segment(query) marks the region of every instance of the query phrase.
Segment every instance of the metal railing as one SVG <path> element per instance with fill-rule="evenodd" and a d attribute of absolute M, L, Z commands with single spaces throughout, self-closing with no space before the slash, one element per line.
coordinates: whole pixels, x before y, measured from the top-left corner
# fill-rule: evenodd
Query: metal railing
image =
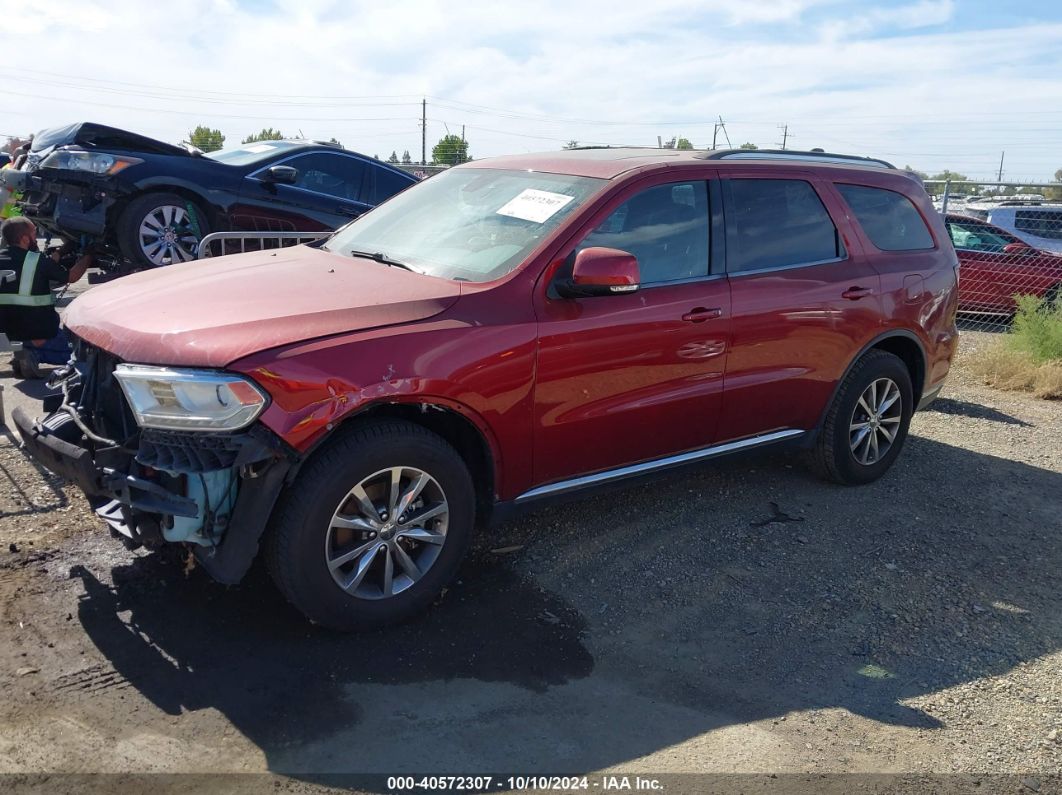
<path fill-rule="evenodd" d="M 936 209 L 944 216 L 947 229 L 960 261 L 959 320 L 962 329 L 992 332 L 1008 332 L 1020 296 L 1033 296 L 1049 307 L 1062 303 L 1062 183 L 1032 183 L 953 181 L 925 181 L 926 190 L 933 196 Z"/>
<path fill-rule="evenodd" d="M 206 235 L 200 242 L 198 250 L 198 258 L 202 259 L 231 254 L 275 249 L 318 241 L 331 236 L 333 232 L 217 232 Z"/>

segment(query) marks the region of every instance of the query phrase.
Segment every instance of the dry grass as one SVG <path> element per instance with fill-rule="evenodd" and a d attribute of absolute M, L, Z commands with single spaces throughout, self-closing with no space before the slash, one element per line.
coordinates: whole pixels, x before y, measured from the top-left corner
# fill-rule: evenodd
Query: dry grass
<path fill-rule="evenodd" d="M 1056 360 L 1038 362 L 1033 354 L 1013 346 L 1009 340 L 1001 340 L 967 363 L 970 369 L 983 379 L 985 383 L 999 389 L 1031 392 L 1038 397 L 1049 399 L 1062 399 L 1062 361 Z"/>

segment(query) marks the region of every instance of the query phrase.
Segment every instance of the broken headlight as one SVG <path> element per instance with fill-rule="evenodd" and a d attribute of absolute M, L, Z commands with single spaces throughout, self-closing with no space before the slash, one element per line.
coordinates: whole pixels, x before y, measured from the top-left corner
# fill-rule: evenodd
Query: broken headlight
<path fill-rule="evenodd" d="M 174 430 L 231 431 L 241 429 L 255 420 L 267 405 L 267 397 L 256 385 L 241 376 L 214 370 L 201 370 L 119 364 L 114 373 L 120 384 L 140 427 Z"/>
<path fill-rule="evenodd" d="M 64 150 L 60 149 L 47 156 L 41 164 L 41 168 L 51 168 L 89 172 L 99 175 L 113 175 L 129 166 L 144 162 L 138 158 L 120 156 L 76 150 Z"/>

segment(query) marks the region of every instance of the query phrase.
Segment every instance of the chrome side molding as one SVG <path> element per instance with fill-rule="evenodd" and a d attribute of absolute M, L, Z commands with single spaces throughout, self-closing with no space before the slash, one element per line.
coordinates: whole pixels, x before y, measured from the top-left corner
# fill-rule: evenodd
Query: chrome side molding
<path fill-rule="evenodd" d="M 514 502 L 518 504 L 541 497 L 563 494 L 591 486 L 650 473 L 667 468 L 700 461 L 726 454 L 796 438 L 805 435 L 805 431 L 789 429 L 716 445 L 677 455 L 592 474 L 541 486 L 528 491 L 517 497 Z"/>

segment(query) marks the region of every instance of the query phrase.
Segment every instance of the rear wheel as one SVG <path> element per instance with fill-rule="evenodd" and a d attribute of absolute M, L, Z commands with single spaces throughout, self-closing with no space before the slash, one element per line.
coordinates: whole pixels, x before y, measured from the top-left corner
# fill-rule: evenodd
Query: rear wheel
<path fill-rule="evenodd" d="M 905 441 L 913 411 L 913 393 L 910 375 L 904 362 L 890 352 L 872 350 L 861 358 L 845 378 L 828 411 L 825 423 L 811 455 L 814 468 L 825 478 L 839 483 L 852 485 L 869 483 L 883 475 L 896 459 Z"/>
<path fill-rule="evenodd" d="M 461 457 L 446 441 L 418 425 L 391 421 L 370 423 L 342 437 L 318 454 L 302 471 L 276 512 L 268 540 L 268 561 L 273 578 L 290 602 L 314 622 L 342 631 L 397 623 L 428 607 L 455 574 L 468 547 L 476 514 L 472 479 Z"/>
<path fill-rule="evenodd" d="M 1043 305 L 1046 310 L 1053 311 L 1062 307 L 1062 284 L 1056 284 L 1046 291 L 1044 295 Z"/>
<path fill-rule="evenodd" d="M 209 232 L 205 213 L 192 202 L 179 195 L 170 193 L 150 193 L 134 199 L 121 214 L 117 228 L 119 246 L 127 259 L 139 268 L 157 267 L 197 259 L 199 242 Z"/>

